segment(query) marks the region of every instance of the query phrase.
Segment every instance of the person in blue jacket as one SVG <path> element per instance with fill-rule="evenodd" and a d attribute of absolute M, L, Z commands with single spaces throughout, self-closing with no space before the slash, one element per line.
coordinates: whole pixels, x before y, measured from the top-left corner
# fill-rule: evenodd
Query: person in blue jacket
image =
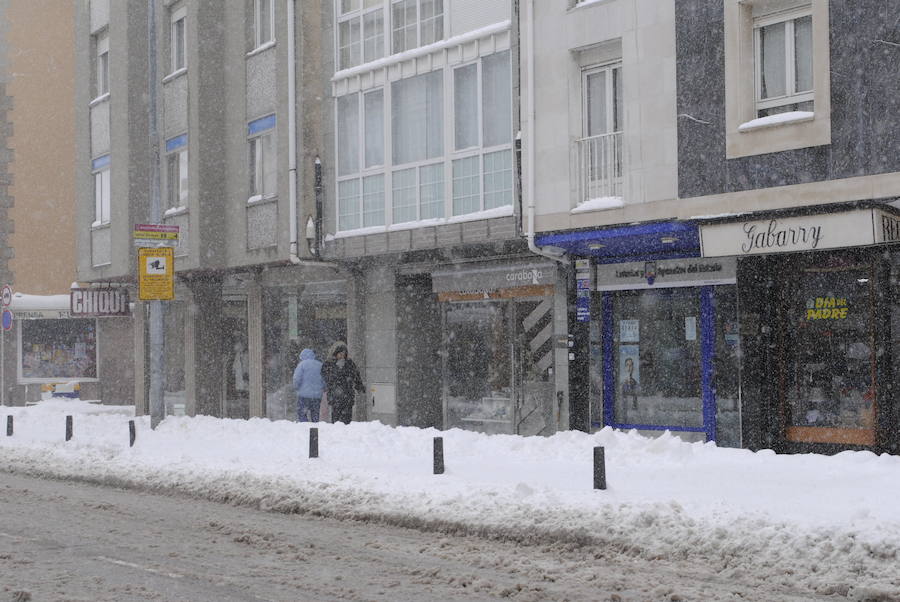
<path fill-rule="evenodd" d="M 300 351 L 300 360 L 293 373 L 293 384 L 297 394 L 298 402 L 298 421 L 303 422 L 310 421 L 319 422 L 319 410 L 324 389 L 324 382 L 321 374 L 322 364 L 316 357 L 313 350 L 307 348 Z"/>

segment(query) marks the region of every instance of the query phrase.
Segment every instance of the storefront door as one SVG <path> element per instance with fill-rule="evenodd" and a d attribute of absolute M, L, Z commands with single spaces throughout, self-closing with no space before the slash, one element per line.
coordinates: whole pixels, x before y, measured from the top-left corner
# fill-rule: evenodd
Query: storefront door
<path fill-rule="evenodd" d="M 781 342 L 783 358 L 781 380 L 784 435 L 787 441 L 863 445 L 874 445 L 877 406 L 875 396 L 874 274 L 871 264 L 827 268 L 807 268 L 792 276 L 784 289 L 786 316 Z"/>
<path fill-rule="evenodd" d="M 482 302 L 457 302 L 445 304 L 444 321 L 444 423 L 447 428 L 460 428 L 482 432 L 530 435 L 555 433 L 552 331 L 552 301 L 550 297 L 491 300 Z"/>
<path fill-rule="evenodd" d="M 224 383 L 221 414 L 225 418 L 249 418 L 249 357 L 247 303 L 246 298 L 236 297 L 223 301 L 223 315 L 222 322 L 225 360 L 222 366 Z"/>

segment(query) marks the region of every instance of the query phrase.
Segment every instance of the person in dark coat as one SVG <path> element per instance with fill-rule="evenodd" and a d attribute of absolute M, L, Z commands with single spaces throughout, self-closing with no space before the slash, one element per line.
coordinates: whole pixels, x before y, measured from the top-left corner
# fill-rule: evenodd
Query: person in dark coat
<path fill-rule="evenodd" d="M 354 362 L 349 358 L 346 344 L 342 342 L 336 342 L 331 348 L 328 358 L 322 367 L 321 373 L 325 383 L 328 403 L 331 408 L 333 423 L 342 422 L 348 425 L 351 421 L 356 391 L 361 392 L 365 391 L 359 372 Z"/>

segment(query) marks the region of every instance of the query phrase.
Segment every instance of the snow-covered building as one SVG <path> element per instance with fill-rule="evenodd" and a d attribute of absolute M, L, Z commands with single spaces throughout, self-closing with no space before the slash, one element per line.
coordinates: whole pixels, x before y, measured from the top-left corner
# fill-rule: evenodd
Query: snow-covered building
<path fill-rule="evenodd" d="M 317 262 L 317 156 L 326 157 L 325 137 L 327 80 L 321 77 L 332 59 L 320 53 L 321 39 L 330 35 L 330 18 L 323 14 L 320 3 L 278 0 L 223 2 L 219 0 L 155 1 L 158 118 L 162 223 L 180 227 L 175 256 L 175 300 L 165 302 L 165 394 L 167 411 L 238 417 L 265 416 L 284 418 L 293 399 L 289 380 L 301 348 L 310 346 L 322 354 L 331 342 L 347 336 L 346 281 L 334 266 Z M 137 256 L 132 234 L 134 225 L 150 223 L 150 161 L 148 109 L 148 2 L 142 1 L 91 0 L 77 3 L 77 143 L 80 160 L 77 169 L 79 280 L 127 284 L 136 300 Z M 147 303 L 137 302 L 135 336 L 117 351 L 135 357 L 135 399 L 139 411 L 147 411 Z"/>
<path fill-rule="evenodd" d="M 555 285 L 565 276 L 554 261 L 530 254 L 519 232 L 520 194 L 517 143 L 519 129 L 519 40 L 517 4 L 508 0 L 335 0 L 325 2 L 334 18 L 334 69 L 330 72 L 336 146 L 327 171 L 335 192 L 326 198 L 324 255 L 354 272 L 358 324 L 350 334 L 351 351 L 363 360 L 371 391 L 367 416 L 398 424 L 463 428 L 497 433 L 548 434 L 567 428 L 565 340 L 565 297 Z"/>
<path fill-rule="evenodd" d="M 523 30 L 534 28 L 533 63 L 524 69 L 533 85 L 523 84 L 523 115 L 536 117 L 524 140 L 525 205 L 534 204 L 533 228 L 540 251 L 577 265 L 569 284 L 575 361 L 570 363 L 574 424 L 672 432 L 721 444 L 788 451 L 900 450 L 900 405 L 894 401 L 897 260 L 890 244 L 900 240 L 896 202 L 900 195 L 900 110 L 894 76 L 900 32 L 896 11 L 883 2 L 829 2 L 814 0 L 584 0 L 568 3 L 525 2 Z"/>
<path fill-rule="evenodd" d="M 3 127 L 5 175 L 0 175 L 0 188 L 4 197 L 0 204 L 0 231 L 0 250 L 0 284 L 11 287 L 3 302 L 3 329 L 0 341 L 0 404 L 20 405 L 41 399 L 42 395 L 77 390 L 85 399 L 104 399 L 111 403 L 129 403 L 133 397 L 132 358 L 111 351 L 117 339 L 131 340 L 131 321 L 128 315 L 105 318 L 70 315 L 69 291 L 76 274 L 74 175 L 75 149 L 72 142 L 76 115 L 72 100 L 75 86 L 74 35 L 74 4 L 40 0 L 3 0 L 0 5 L 4 43 L 0 50 L 0 79 L 5 81 L 7 97 L 0 93 L 1 105 L 11 127 Z"/>

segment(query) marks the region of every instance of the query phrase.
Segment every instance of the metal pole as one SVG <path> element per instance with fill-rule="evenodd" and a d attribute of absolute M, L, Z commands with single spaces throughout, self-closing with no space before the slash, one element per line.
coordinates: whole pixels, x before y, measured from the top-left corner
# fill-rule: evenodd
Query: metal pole
<path fill-rule="evenodd" d="M 73 433 L 73 415 L 66 415 L 65 434 L 65 440 L 68 441 L 72 439 Z"/>
<path fill-rule="evenodd" d="M 309 458 L 319 458 L 318 443 L 318 428 L 314 427 L 309 429 Z"/>
<path fill-rule="evenodd" d="M 605 490 L 606 486 L 605 455 L 603 447 L 599 446 L 593 448 L 594 453 L 593 457 L 594 489 Z"/>
<path fill-rule="evenodd" d="M 157 36 L 155 0 L 147 0 L 148 22 L 148 108 L 150 159 L 150 222 L 156 224 L 161 222 L 160 185 L 159 187 L 160 173 L 159 139 L 157 121 Z M 150 383 L 149 399 L 151 422 L 151 428 L 155 429 L 165 416 L 163 359 L 164 349 L 164 337 L 162 301 L 152 299 L 149 303 L 149 327 Z"/>
<path fill-rule="evenodd" d="M 133 448 L 136 438 L 136 433 L 135 424 L 134 420 L 130 420 L 128 424 L 129 424 L 129 446 Z"/>
<path fill-rule="evenodd" d="M 444 462 L 443 437 L 433 437 L 433 474 L 443 474 L 445 470 Z"/>

